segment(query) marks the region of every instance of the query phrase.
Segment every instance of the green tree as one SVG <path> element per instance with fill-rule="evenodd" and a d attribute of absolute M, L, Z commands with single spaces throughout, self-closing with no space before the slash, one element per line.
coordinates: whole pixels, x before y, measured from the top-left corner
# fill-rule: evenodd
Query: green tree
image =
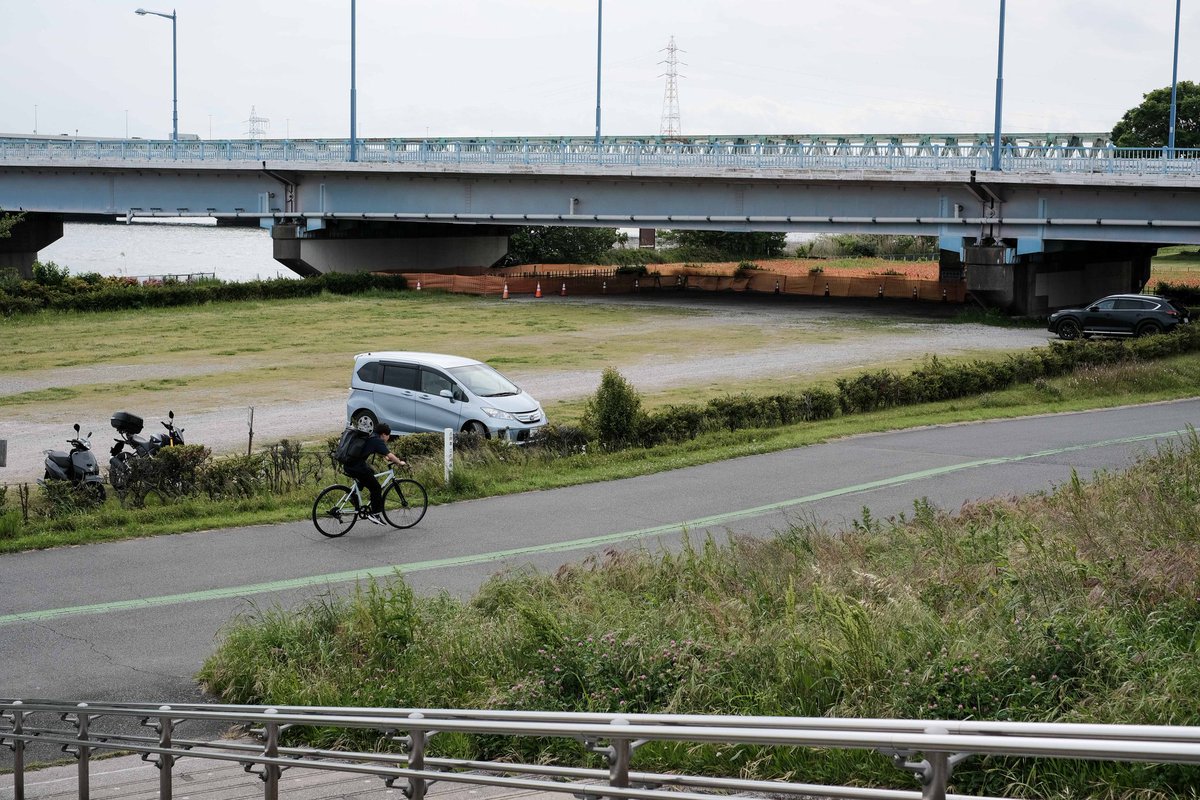
<path fill-rule="evenodd" d="M 603 370 L 601 383 L 595 394 L 586 403 L 582 419 L 582 427 L 598 441 L 603 449 L 613 451 L 628 447 L 636 442 L 643 417 L 640 394 L 617 370 L 610 367 Z"/>
<path fill-rule="evenodd" d="M 590 264 L 599 263 L 604 255 L 611 251 L 619 237 L 616 228 L 594 228 L 555 226 L 532 226 L 515 229 L 509 238 L 509 256 L 513 263 L 521 264 L 538 263 L 567 263 Z"/>
<path fill-rule="evenodd" d="M 12 229 L 23 220 L 25 214 L 21 213 L 16 214 L 0 213 L 0 238 L 8 238 L 11 234 Z"/>
<path fill-rule="evenodd" d="M 1146 93 L 1141 104 L 1127 111 L 1112 130 L 1113 144 L 1118 147 L 1161 147 L 1168 144 L 1171 90 L 1169 86 Z M 1176 148 L 1200 148 L 1200 84 L 1189 81 L 1180 81 L 1177 86 Z"/>
<path fill-rule="evenodd" d="M 759 257 L 773 257 L 781 255 L 786 244 L 786 234 L 781 232 L 745 232 L 673 230 L 661 232 L 660 237 L 667 246 L 677 248 L 686 253 L 688 257 L 706 260 L 736 260 Z"/>

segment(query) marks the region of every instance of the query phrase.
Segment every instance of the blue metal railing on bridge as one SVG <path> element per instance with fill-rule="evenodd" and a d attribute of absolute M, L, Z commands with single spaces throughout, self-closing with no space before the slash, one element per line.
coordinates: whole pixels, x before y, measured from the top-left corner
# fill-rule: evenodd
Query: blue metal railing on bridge
<path fill-rule="evenodd" d="M 651 167 L 693 170 L 715 169 L 924 171 L 989 170 L 992 162 L 989 135 L 929 135 L 911 134 L 882 136 L 735 137 L 663 138 L 614 137 L 601 140 L 565 137 L 553 138 L 359 139 L 356 156 L 358 162 L 417 165 Z M 141 162 L 167 163 L 250 162 L 342 163 L 350 161 L 350 140 L 133 140 L 66 137 L 0 137 L 0 163 Z M 1200 176 L 1200 149 L 1118 148 L 1100 134 L 1053 134 L 1003 137 L 1001 170 L 1019 173 L 1094 173 L 1184 176 Z"/>

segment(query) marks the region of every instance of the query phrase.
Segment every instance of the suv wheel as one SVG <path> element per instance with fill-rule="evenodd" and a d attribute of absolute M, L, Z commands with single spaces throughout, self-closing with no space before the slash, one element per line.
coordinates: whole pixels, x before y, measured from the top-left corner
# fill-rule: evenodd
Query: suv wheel
<path fill-rule="evenodd" d="M 1138 326 L 1135 332 L 1135 336 L 1144 336 L 1154 334 L 1162 333 L 1163 329 L 1157 322 L 1145 322 Z"/>
<path fill-rule="evenodd" d="M 1070 317 L 1059 322 L 1057 326 L 1056 333 L 1061 339 L 1068 340 L 1075 340 L 1081 338 L 1082 332 L 1078 322 Z"/>

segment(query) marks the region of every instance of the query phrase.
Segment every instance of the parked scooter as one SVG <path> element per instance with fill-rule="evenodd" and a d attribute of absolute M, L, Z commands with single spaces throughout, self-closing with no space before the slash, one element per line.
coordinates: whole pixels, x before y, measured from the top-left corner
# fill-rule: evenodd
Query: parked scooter
<path fill-rule="evenodd" d="M 45 451 L 45 481 L 69 481 L 93 496 L 96 501 L 101 502 L 107 497 L 97 460 L 91 451 L 90 432 L 84 438 L 80 433 L 80 424 L 74 424 L 75 438 L 67 440 L 71 447 L 70 452 L 51 450 Z"/>
<path fill-rule="evenodd" d="M 110 418 L 110 424 L 122 437 L 114 440 L 115 444 L 110 450 L 109 473 L 109 482 L 120 494 L 127 486 L 131 472 L 130 459 L 152 457 L 163 448 L 184 444 L 183 428 L 175 428 L 173 411 L 168 411 L 168 420 L 161 423 L 167 431 L 146 438 L 137 435 L 143 430 L 143 419 L 127 412 L 117 412 Z"/>

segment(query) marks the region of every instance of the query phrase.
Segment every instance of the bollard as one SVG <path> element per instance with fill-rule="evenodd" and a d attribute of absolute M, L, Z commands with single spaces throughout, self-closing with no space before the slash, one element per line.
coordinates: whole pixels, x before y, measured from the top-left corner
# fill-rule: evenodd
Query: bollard
<path fill-rule="evenodd" d="M 20 737 L 23 733 L 24 710 L 14 707 L 12 717 L 13 723 L 12 731 L 15 737 L 12 746 L 13 752 L 14 800 L 24 800 L 24 754 L 25 742 Z M 18 700 L 13 702 L 13 706 L 21 706 L 24 702 Z"/>
<path fill-rule="evenodd" d="M 454 429 L 448 427 L 443 429 L 444 439 L 443 446 L 444 454 L 444 481 L 449 484 L 453 471 L 454 451 Z"/>
<path fill-rule="evenodd" d="M 825 297 L 829 297 L 830 296 L 830 292 L 829 285 L 827 282 L 825 285 L 824 291 L 824 295 Z"/>
<path fill-rule="evenodd" d="M 639 280 L 635 278 L 634 287 L 634 291 L 639 293 L 640 289 L 639 284 Z"/>
<path fill-rule="evenodd" d="M 607 282 L 606 280 L 602 282 L 602 294 L 606 294 L 607 292 Z"/>
<path fill-rule="evenodd" d="M 421 292 L 422 288 L 421 282 L 419 279 L 416 284 L 416 290 Z"/>
<path fill-rule="evenodd" d="M 561 285 L 560 296 L 564 296 L 563 297 L 567 296 L 567 290 L 565 282 Z"/>
<path fill-rule="evenodd" d="M 916 287 L 914 287 L 912 291 L 912 297 L 915 302 L 918 298 L 918 291 Z"/>
<path fill-rule="evenodd" d="M 947 302 L 947 291 L 944 287 L 942 294 L 942 302 Z"/>
<path fill-rule="evenodd" d="M 877 297 L 881 299 L 883 298 L 883 289 L 881 284 L 878 288 L 878 292 Z"/>

